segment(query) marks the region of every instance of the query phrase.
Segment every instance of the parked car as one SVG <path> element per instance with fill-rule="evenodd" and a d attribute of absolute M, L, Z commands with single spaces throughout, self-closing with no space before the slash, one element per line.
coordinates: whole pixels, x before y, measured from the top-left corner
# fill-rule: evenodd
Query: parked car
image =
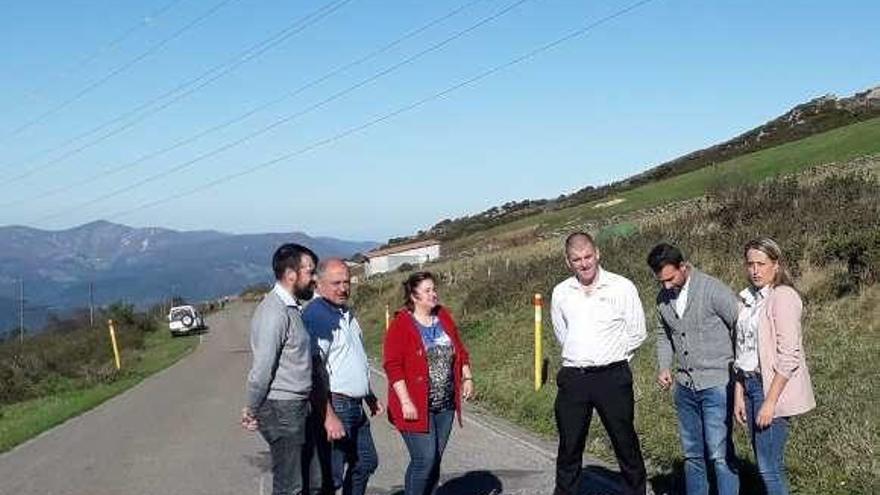
<path fill-rule="evenodd" d="M 204 319 L 195 308 L 189 305 L 171 307 L 168 315 L 169 329 L 172 336 L 184 335 L 203 330 L 205 329 Z"/>

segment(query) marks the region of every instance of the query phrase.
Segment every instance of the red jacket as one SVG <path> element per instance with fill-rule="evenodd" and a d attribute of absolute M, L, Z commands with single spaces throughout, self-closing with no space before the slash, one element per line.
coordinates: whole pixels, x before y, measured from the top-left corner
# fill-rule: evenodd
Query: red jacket
<path fill-rule="evenodd" d="M 384 341 L 383 366 L 387 375 L 388 387 L 388 416 L 390 421 L 400 431 L 428 433 L 428 395 L 430 383 L 426 351 L 420 334 L 409 311 L 402 309 L 397 312 L 388 329 Z M 455 407 L 459 422 L 461 425 L 461 398 L 462 366 L 469 365 L 469 354 L 460 338 L 457 327 L 448 311 L 441 306 L 437 316 L 454 345 L 454 387 Z M 418 419 L 414 421 L 404 420 L 400 401 L 392 385 L 400 380 L 404 380 L 409 394 L 418 412 Z"/>

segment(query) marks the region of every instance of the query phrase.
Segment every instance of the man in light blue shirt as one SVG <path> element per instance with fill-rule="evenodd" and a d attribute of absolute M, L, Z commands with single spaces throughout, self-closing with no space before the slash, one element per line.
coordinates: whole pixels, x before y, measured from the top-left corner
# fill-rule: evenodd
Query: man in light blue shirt
<path fill-rule="evenodd" d="M 312 339 L 313 353 L 320 359 L 317 363 L 325 391 L 329 388 L 323 423 L 326 434 L 317 436 L 332 442 L 329 446 L 329 469 L 335 490 L 342 488 L 344 494 L 361 495 L 365 493 L 369 478 L 378 466 L 378 458 L 371 433 L 369 420 L 364 411 L 363 403 L 368 405 L 371 415 L 382 414 L 383 408 L 370 389 L 370 370 L 360 327 L 348 303 L 351 284 L 348 266 L 341 259 L 328 259 L 319 263 L 317 271 L 317 287 L 319 296 L 309 303 L 303 314 L 303 320 Z"/>

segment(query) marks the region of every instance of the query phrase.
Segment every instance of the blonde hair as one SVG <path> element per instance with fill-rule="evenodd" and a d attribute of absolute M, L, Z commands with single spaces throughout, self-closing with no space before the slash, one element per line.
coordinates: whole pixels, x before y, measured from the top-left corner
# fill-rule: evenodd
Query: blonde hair
<path fill-rule="evenodd" d="M 771 284 L 772 287 L 783 285 L 795 288 L 793 278 L 788 268 L 788 264 L 783 255 L 782 249 L 776 241 L 768 237 L 759 238 L 753 239 L 746 243 L 743 249 L 743 255 L 746 260 L 748 252 L 753 249 L 761 252 L 768 256 L 770 259 L 778 264 L 778 269 Z"/>

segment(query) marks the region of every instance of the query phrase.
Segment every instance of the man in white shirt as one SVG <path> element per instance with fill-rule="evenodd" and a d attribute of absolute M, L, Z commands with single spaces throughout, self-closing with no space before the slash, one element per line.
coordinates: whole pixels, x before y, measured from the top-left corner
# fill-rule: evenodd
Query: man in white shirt
<path fill-rule="evenodd" d="M 554 407 L 559 438 L 554 495 L 573 495 L 579 493 L 583 453 L 594 408 L 598 412 L 612 443 L 625 483 L 625 493 L 644 495 L 646 490 L 646 471 L 634 425 L 634 402 L 631 371 L 628 362 L 646 337 L 645 317 L 635 285 L 625 277 L 600 269 L 600 252 L 589 234 L 579 232 L 570 235 L 565 242 L 566 263 L 574 275 L 560 283 L 552 290 L 551 313 L 555 333 L 562 349 L 562 366 L 557 376 L 558 393 Z"/>
<path fill-rule="evenodd" d="M 365 351 L 361 329 L 348 303 L 351 286 L 349 269 L 343 260 L 332 258 L 319 262 L 317 272 L 317 287 L 319 296 L 309 303 L 303 314 L 304 323 L 312 339 L 320 373 L 322 388 L 320 402 L 324 403 L 323 437 L 332 443 L 328 445 L 320 439 L 324 460 L 335 490 L 342 489 L 343 494 L 364 495 L 369 479 L 378 466 L 378 458 L 371 432 L 370 422 L 364 411 L 365 402 L 372 415 L 382 414 L 384 409 L 371 390 L 369 362 Z"/>

